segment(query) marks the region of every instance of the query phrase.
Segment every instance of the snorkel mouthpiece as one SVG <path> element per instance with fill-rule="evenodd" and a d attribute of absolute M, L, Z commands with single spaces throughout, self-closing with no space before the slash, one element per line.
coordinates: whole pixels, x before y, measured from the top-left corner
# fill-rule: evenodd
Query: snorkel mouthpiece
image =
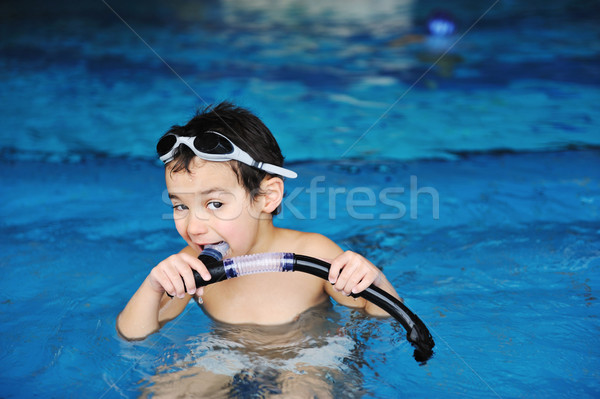
<path fill-rule="evenodd" d="M 221 261 L 229 249 L 229 245 L 224 241 L 219 243 L 207 245 L 204 248 L 200 256 L 208 256 L 212 258 L 217 261 Z"/>
<path fill-rule="evenodd" d="M 221 281 L 229 278 L 223 265 L 223 258 L 229 249 L 229 245 L 224 241 L 219 243 L 207 245 L 204 248 L 202 252 L 197 258 L 202 261 L 210 273 L 212 279 L 205 281 L 197 271 L 193 270 L 196 287 L 201 287 Z"/>
<path fill-rule="evenodd" d="M 257 273 L 298 271 L 308 273 L 326 280 L 328 279 L 330 264 L 321 260 L 307 256 L 290 253 L 262 253 L 223 259 L 230 246 L 225 242 L 205 246 L 198 258 L 204 263 L 212 278 L 208 281 L 203 280 L 199 273 L 193 269 L 196 287 L 201 287 L 231 278 Z M 407 333 L 406 338 L 415 348 L 413 356 L 419 363 L 424 364 L 433 354 L 434 341 L 425 324 L 401 301 L 376 286 L 372 285 L 365 290 L 351 296 L 360 296 L 378 306 L 387 312 L 403 326 Z"/>

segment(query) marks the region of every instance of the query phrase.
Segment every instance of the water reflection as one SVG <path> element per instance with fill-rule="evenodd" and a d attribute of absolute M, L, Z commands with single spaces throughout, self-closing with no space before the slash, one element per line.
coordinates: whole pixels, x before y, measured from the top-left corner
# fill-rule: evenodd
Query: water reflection
<path fill-rule="evenodd" d="M 143 389 L 142 397 L 180 397 L 191 394 L 203 397 L 280 397 L 339 397 L 339 393 L 348 398 L 361 397 L 365 394 L 362 375 L 357 365 L 365 362 L 355 357 L 363 352 L 356 349 L 363 346 L 340 325 L 340 315 L 334 311 L 330 301 L 304 312 L 295 322 L 278 326 L 235 325 L 213 322 L 211 330 L 188 340 L 182 360 L 162 366 Z"/>

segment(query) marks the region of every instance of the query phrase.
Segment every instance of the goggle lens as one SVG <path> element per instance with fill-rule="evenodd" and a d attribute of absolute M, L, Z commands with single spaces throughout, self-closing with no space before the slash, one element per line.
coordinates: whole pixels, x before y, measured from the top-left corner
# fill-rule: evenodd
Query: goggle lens
<path fill-rule="evenodd" d="M 212 133 L 208 132 L 198 136 L 194 140 L 194 147 L 199 151 L 204 153 L 213 154 L 229 154 L 233 153 L 234 149 L 233 144 L 227 139 L 219 135 Z"/>
<path fill-rule="evenodd" d="M 158 143 L 156 148 L 159 155 L 159 156 L 163 156 L 169 152 L 177 142 L 177 137 L 173 135 L 167 135 L 160 139 Z"/>

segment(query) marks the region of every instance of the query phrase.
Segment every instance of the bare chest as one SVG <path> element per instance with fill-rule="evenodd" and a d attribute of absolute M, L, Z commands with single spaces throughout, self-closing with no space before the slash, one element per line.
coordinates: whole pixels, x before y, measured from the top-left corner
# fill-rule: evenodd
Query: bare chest
<path fill-rule="evenodd" d="M 323 288 L 323 283 L 321 279 L 307 274 L 289 272 L 291 273 L 263 273 L 239 277 L 221 282 L 205 288 L 205 293 L 203 297 L 205 311 L 212 317 L 220 321 L 235 324 L 241 324 L 245 323 L 270 325 L 287 323 L 294 320 L 298 315 L 306 310 L 323 302 L 328 297 Z"/>

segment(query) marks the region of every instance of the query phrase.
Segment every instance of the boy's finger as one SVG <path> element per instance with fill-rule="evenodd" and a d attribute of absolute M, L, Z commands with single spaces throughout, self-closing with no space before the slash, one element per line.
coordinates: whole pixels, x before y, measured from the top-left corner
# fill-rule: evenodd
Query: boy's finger
<path fill-rule="evenodd" d="M 353 287 L 351 291 L 354 294 L 356 294 L 361 292 L 367 289 L 371 284 L 368 280 L 363 279 L 363 280 Z"/>
<path fill-rule="evenodd" d="M 183 297 L 184 291 L 183 286 L 183 282 L 180 275 L 175 268 L 168 267 L 164 272 L 166 278 L 172 287 L 168 292 L 173 296 Z"/>
<path fill-rule="evenodd" d="M 346 263 L 338 277 L 334 287 L 339 291 L 343 291 L 347 294 L 349 294 L 352 287 L 350 284 L 358 283 L 362 277 L 362 274 L 357 274 L 358 265 L 355 263 Z M 357 278 L 357 280 L 353 280 Z"/>
<path fill-rule="evenodd" d="M 184 255 L 184 259 L 188 262 L 190 267 L 198 272 L 201 276 L 203 280 L 208 281 L 212 278 L 211 277 L 210 273 L 202 261 L 195 257 L 188 254 L 181 254 Z"/>
<path fill-rule="evenodd" d="M 193 295 L 196 290 L 196 285 L 194 276 L 192 270 L 189 265 L 185 264 L 187 265 L 182 265 L 180 269 L 178 269 L 179 273 L 184 284 L 188 294 Z"/>
<path fill-rule="evenodd" d="M 365 273 L 360 273 L 356 272 L 349 278 L 344 288 L 344 292 L 349 295 L 350 294 L 354 292 L 354 288 L 363 280 L 365 279 Z"/>
<path fill-rule="evenodd" d="M 337 259 L 335 259 L 331 264 L 329 271 L 329 274 L 328 279 L 331 284 L 336 284 L 338 277 L 340 273 L 341 266 L 341 262 Z"/>
<path fill-rule="evenodd" d="M 346 266 L 350 259 L 348 252 L 344 252 L 335 258 L 331 263 L 328 280 L 333 284 L 336 284 L 342 269 L 346 268 Z"/>
<path fill-rule="evenodd" d="M 206 267 L 203 263 L 203 262 L 196 258 L 192 265 L 192 268 L 198 272 L 201 276 L 204 281 L 208 281 L 212 278 L 210 273 Z"/>
<path fill-rule="evenodd" d="M 170 297 L 174 297 L 176 293 L 175 290 L 176 292 L 175 288 L 166 275 L 165 275 L 161 282 L 160 282 L 162 286 L 165 291 Z"/>

